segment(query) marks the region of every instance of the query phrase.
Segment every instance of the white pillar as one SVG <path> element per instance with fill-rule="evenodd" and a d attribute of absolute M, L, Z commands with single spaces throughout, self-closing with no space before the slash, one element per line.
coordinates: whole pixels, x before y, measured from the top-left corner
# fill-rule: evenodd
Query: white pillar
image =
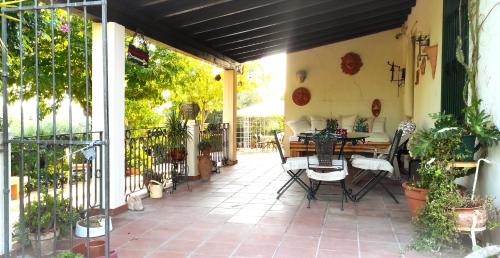
<path fill-rule="evenodd" d="M 194 120 L 189 120 L 187 124 L 188 128 L 188 130 L 192 136 L 192 138 L 188 138 L 186 149 L 187 149 L 187 154 L 188 176 L 191 177 L 195 177 L 199 175 L 198 170 L 198 159 L 199 153 L 198 149 L 199 135 L 200 134 L 198 121 Z"/>
<path fill-rule="evenodd" d="M 228 159 L 230 164 L 237 162 L 236 149 L 236 127 L 237 119 L 236 114 L 237 108 L 236 104 L 237 88 L 236 89 L 237 81 L 236 70 L 225 70 L 223 78 L 223 123 L 229 123 L 229 155 Z"/>
<path fill-rule="evenodd" d="M 3 188 L 1 202 L 3 203 L 4 199 L 4 194 L 7 190 L 9 194 L 9 201 L 11 200 L 10 185 L 11 165 L 9 162 L 9 167 L 7 171 L 3 171 L 4 162 L 3 152 L 5 151 L 3 147 L 3 133 L 0 132 L 0 169 L 2 172 L 0 176 L 0 187 Z M 9 250 L 11 250 L 12 244 L 11 234 L 12 232 L 12 228 L 6 229 L 4 227 L 4 209 L 3 204 L 0 209 L 0 255 L 4 254 Z M 4 242 L 4 230 L 8 230 L 10 232 L 9 237 L 9 247 L 5 249 Z M 9 182 L 8 181 L 9 189 L 3 189 L 4 182 L 6 178 Z M 10 152 L 10 144 L 7 151 L 8 153 L 8 157 L 11 157 Z"/>
<path fill-rule="evenodd" d="M 107 26 L 108 62 L 108 83 L 109 127 L 110 178 L 110 208 L 115 209 L 125 204 L 125 179 L 124 175 L 125 171 L 125 145 L 124 141 L 125 129 L 124 121 L 125 103 L 125 28 L 119 24 L 110 22 Z M 92 127 L 92 131 L 104 131 L 104 102 L 103 89 L 102 40 L 102 23 L 93 23 L 92 30 Z M 109 171 L 102 171 L 104 176 Z"/>

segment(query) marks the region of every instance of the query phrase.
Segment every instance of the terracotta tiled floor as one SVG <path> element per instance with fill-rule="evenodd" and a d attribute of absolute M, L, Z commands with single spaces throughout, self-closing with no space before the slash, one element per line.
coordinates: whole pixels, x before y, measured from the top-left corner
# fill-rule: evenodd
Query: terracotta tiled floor
<path fill-rule="evenodd" d="M 402 254 L 413 232 L 404 197 L 398 183 L 392 187 L 401 204 L 395 204 L 386 193 L 377 189 L 371 192 L 358 203 L 346 203 L 344 212 L 340 210 L 339 195 L 321 196 L 307 208 L 307 199 L 303 190 L 296 185 L 288 190 L 278 201 L 275 193 L 288 178 L 281 168 L 277 154 L 273 153 L 239 155 L 239 163 L 235 166 L 223 168 L 219 174 L 213 176 L 210 182 L 199 182 L 191 183 L 192 191 L 188 191 L 186 185 L 181 185 L 175 193 L 167 195 L 162 199 L 144 199 L 145 210 L 141 212 L 128 212 L 113 218 L 112 247 L 118 250 L 120 258 L 135 257 L 281 257 L 289 258 L 326 257 L 425 257 L 425 255 L 409 252 Z M 325 186 L 324 191 L 334 192 L 331 186 Z"/>

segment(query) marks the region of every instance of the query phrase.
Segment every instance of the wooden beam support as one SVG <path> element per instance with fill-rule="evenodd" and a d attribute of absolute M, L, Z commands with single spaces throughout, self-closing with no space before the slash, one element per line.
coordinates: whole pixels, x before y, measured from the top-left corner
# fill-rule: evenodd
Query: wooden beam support
<path fill-rule="evenodd" d="M 205 11 L 206 8 L 222 5 L 226 3 L 231 2 L 231 0 L 195 0 L 197 1 L 189 0 L 183 0 L 181 1 L 172 1 L 162 4 L 155 4 L 147 6 L 144 10 L 151 12 L 153 16 L 159 19 L 167 18 L 186 14 L 197 11 Z"/>
<path fill-rule="evenodd" d="M 286 35 L 290 35 L 294 33 L 298 33 L 310 31 L 318 31 L 333 27 L 337 24 L 346 24 L 358 22 L 371 19 L 386 19 L 392 16 L 408 15 L 410 8 L 406 7 L 396 6 L 394 7 L 374 10 L 363 15 L 355 14 L 349 14 L 343 15 L 338 19 L 333 18 L 329 21 L 325 21 L 320 23 L 315 23 L 313 19 L 310 23 L 285 24 L 264 28 L 226 37 L 213 40 L 206 40 L 213 46 L 221 49 L 232 48 L 231 46 L 240 45 L 245 42 L 254 42 L 256 39 L 261 41 L 265 40 L 273 40 L 282 37 Z M 349 19 L 346 17 L 352 17 Z"/>
<path fill-rule="evenodd" d="M 241 63 L 257 59 L 273 54 L 280 53 L 284 52 L 291 53 L 304 50 L 313 48 L 325 45 L 340 42 L 351 39 L 368 35 L 400 27 L 404 21 L 403 21 L 392 24 L 387 24 L 374 28 L 366 29 L 342 35 L 334 35 L 330 37 L 316 40 L 312 40 L 307 42 L 300 42 L 293 45 L 279 47 L 268 49 L 258 53 L 250 54 L 238 57 L 238 59 Z"/>
<path fill-rule="evenodd" d="M 345 19 L 349 14 L 356 15 L 374 11 L 383 10 L 391 7 L 395 5 L 405 6 L 406 9 L 410 4 L 409 2 L 393 1 L 388 1 L 380 2 L 376 0 L 365 0 L 360 2 L 349 1 L 345 1 L 337 5 L 317 5 L 291 11 L 286 11 L 272 16 L 237 24 L 221 24 L 218 26 L 204 26 L 202 30 L 191 29 L 190 34 L 196 38 L 200 38 L 206 40 L 212 40 L 235 35 L 268 27 L 274 27 L 287 24 L 305 26 L 335 20 Z"/>
<path fill-rule="evenodd" d="M 188 27 L 218 19 L 228 16 L 233 15 L 237 15 L 257 9 L 261 8 L 272 7 L 279 3 L 285 2 L 288 0 L 253 0 L 249 1 L 237 1 L 229 2 L 221 6 L 213 7 L 208 11 L 194 11 L 183 15 L 178 17 L 162 18 L 170 24 L 177 27 L 182 28 Z"/>
<path fill-rule="evenodd" d="M 232 44 L 235 48 L 229 49 L 221 48 L 224 54 L 231 56 L 238 56 L 239 54 L 254 50 L 267 46 L 279 43 L 285 43 L 300 40 L 307 40 L 311 38 L 326 37 L 332 35 L 338 35 L 359 29 L 372 26 L 376 26 L 403 20 L 407 17 L 407 14 L 395 13 L 394 14 L 380 17 L 358 16 L 353 20 L 346 20 L 336 23 L 326 23 L 312 27 L 308 29 L 295 30 L 261 38 L 257 41 L 253 40 L 249 46 L 245 46 L 242 41 L 237 44 Z"/>
<path fill-rule="evenodd" d="M 178 49 L 185 51 L 195 56 L 219 66 L 228 69 L 233 69 L 239 65 L 239 63 L 214 49 L 210 48 L 198 41 L 196 41 L 173 29 L 155 24 L 151 24 L 151 21 L 147 19 L 147 16 L 138 11 L 130 12 L 130 6 L 128 6 L 123 2 L 118 3 L 113 1 L 108 4 L 108 12 L 109 20 L 119 23 L 131 30 L 141 30 L 146 36 Z"/>

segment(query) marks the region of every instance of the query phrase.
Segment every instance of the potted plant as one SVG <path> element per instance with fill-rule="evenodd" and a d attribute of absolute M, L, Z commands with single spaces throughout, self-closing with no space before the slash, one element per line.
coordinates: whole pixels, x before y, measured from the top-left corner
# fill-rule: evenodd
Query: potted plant
<path fill-rule="evenodd" d="M 76 223 L 75 234 L 78 237 L 96 237 L 105 235 L 105 216 L 103 215 L 93 215 L 95 216 L 90 216 L 86 218 L 81 219 Z M 111 217 L 109 217 L 110 229 L 111 232 L 112 228 Z M 88 231 L 88 236 L 87 234 Z"/>
<path fill-rule="evenodd" d="M 198 146 L 199 150 L 200 150 L 201 154 L 198 158 L 199 163 L 198 164 L 198 169 L 202 180 L 209 180 L 211 175 L 212 167 L 212 162 L 210 154 L 211 150 L 211 143 L 209 140 L 203 139 L 199 142 Z"/>
<path fill-rule="evenodd" d="M 415 217 L 420 209 L 424 206 L 427 199 L 427 195 L 432 183 L 439 179 L 442 174 L 447 172 L 450 162 L 461 156 L 453 151 L 459 148 L 461 141 L 462 129 L 454 126 L 455 124 L 451 116 L 443 114 L 431 114 L 430 116 L 435 119 L 434 128 L 430 129 L 423 129 L 416 132 L 414 136 L 410 139 L 409 144 L 410 155 L 414 158 L 419 158 L 422 162 L 418 169 L 419 179 L 414 178 L 407 182 L 404 182 L 402 186 L 404 190 L 408 205 L 412 216 Z"/>
<path fill-rule="evenodd" d="M 65 199 L 59 196 L 55 198 L 47 193 L 42 193 L 39 201 L 33 201 L 30 203 L 26 204 L 24 211 L 24 219 L 25 225 L 24 232 L 21 232 L 21 226 L 19 222 L 15 225 L 15 237 L 20 240 L 22 235 L 24 235 L 23 239 L 28 239 L 32 246 L 33 250 L 39 250 L 39 254 L 42 256 L 48 256 L 54 254 L 53 247 L 57 237 L 63 237 L 67 235 L 69 227 L 74 225 L 75 223 L 80 217 L 75 208 L 71 209 L 69 199 Z M 56 209 L 54 214 L 54 205 Z M 40 216 L 38 219 L 38 213 Z"/>
<path fill-rule="evenodd" d="M 172 110 L 167 118 L 166 131 L 167 139 L 167 143 L 170 149 L 170 156 L 172 160 L 179 161 L 184 160 L 186 153 L 185 147 L 187 140 L 191 138 L 192 136 L 188 129 L 187 124 L 187 120 L 183 120 L 178 112 L 174 109 Z"/>

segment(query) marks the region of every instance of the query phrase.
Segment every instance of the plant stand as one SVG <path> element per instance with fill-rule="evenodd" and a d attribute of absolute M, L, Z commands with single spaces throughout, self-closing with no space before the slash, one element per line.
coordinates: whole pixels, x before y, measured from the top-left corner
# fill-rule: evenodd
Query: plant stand
<path fill-rule="evenodd" d="M 466 227 L 458 227 L 459 231 L 469 233 L 472 242 L 472 246 L 476 246 L 476 232 L 481 232 L 485 230 L 486 230 L 486 226 L 476 227 L 480 219 L 479 219 L 481 214 L 478 210 L 474 210 L 472 216 L 472 224 L 470 228 Z M 475 199 L 474 198 L 479 170 L 479 169 L 481 161 L 483 161 L 489 164 L 492 162 L 486 159 L 480 159 L 476 161 L 478 162 L 457 162 L 451 165 L 454 167 L 462 167 L 471 168 L 476 167 L 475 171 L 473 187 L 472 192 L 471 199 Z"/>

